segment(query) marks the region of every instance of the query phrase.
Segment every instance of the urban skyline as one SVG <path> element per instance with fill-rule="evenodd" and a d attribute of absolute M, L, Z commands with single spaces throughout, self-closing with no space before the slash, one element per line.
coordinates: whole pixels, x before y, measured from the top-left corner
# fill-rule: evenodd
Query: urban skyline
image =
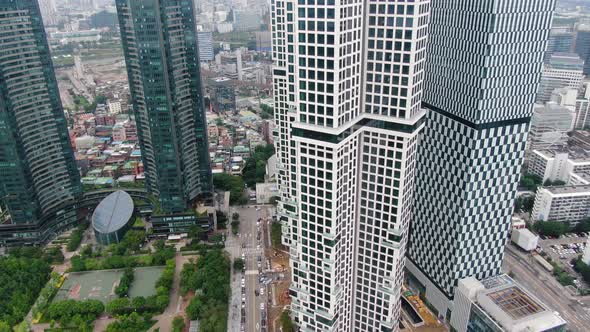
<path fill-rule="evenodd" d="M 63 329 L 116 331 L 123 325 L 145 326 L 145 330 L 222 332 L 317 331 L 522 331 L 583 332 L 590 323 L 590 83 L 590 4 L 573 0 L 297 0 L 0 0 L 0 294 L 7 295 L 0 308 L 0 330 L 42 330 L 49 319 Z"/>

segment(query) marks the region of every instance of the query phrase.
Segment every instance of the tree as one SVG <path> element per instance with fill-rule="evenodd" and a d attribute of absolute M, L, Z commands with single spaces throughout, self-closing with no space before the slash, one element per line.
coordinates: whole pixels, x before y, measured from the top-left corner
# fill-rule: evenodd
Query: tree
<path fill-rule="evenodd" d="M 241 177 L 232 175 L 225 173 L 219 174 L 214 174 L 213 179 L 213 184 L 216 189 L 220 189 L 226 191 L 230 191 L 230 204 L 238 204 L 243 202 L 245 197 L 243 192 L 244 190 L 244 182 Z"/>
<path fill-rule="evenodd" d="M 514 207 L 515 212 L 521 212 L 519 211 L 527 212 L 531 212 L 533 208 L 534 204 L 535 198 L 534 196 L 520 196 L 515 199 L 515 209 Z"/>
<path fill-rule="evenodd" d="M 242 270 L 245 266 L 245 261 L 241 258 L 238 258 L 234 259 L 233 268 L 234 266 L 234 272 L 238 272 Z"/>
<path fill-rule="evenodd" d="M 107 303 L 106 307 L 106 311 L 109 315 L 113 316 L 117 314 L 120 314 L 126 311 L 127 311 L 130 306 L 130 302 L 129 298 L 117 298 Z"/>
<path fill-rule="evenodd" d="M 280 201 L 280 197 L 278 196 L 273 196 L 269 198 L 269 204 L 271 204 L 275 206 L 277 206 L 279 201 Z"/>
<path fill-rule="evenodd" d="M 525 173 L 521 178 L 520 182 L 520 186 L 527 188 L 527 189 L 532 191 L 536 191 L 537 187 L 542 184 L 542 180 L 543 179 L 538 176 L 533 174 Z"/>
<path fill-rule="evenodd" d="M 590 232 L 590 219 L 586 219 L 581 221 L 576 224 L 575 228 L 574 228 L 576 232 Z"/>
<path fill-rule="evenodd" d="M 0 321 L 0 332 L 12 332 L 11 328 L 10 328 L 9 324 L 3 321 Z"/>
<path fill-rule="evenodd" d="M 283 331 L 284 332 L 294 332 L 295 330 L 295 326 L 290 316 L 290 314 L 289 310 L 284 310 L 286 311 L 283 311 L 280 317 L 281 326 Z"/>
<path fill-rule="evenodd" d="M 253 154 L 246 161 L 243 172 L 243 178 L 245 183 L 250 187 L 254 187 L 256 183 L 264 182 L 264 178 L 266 173 L 266 168 L 267 160 L 275 153 L 273 144 L 269 144 L 265 145 L 260 145 L 256 147 Z"/>
<path fill-rule="evenodd" d="M 12 255 L 5 257 L 0 257 L 0 319 L 9 325 L 14 326 L 23 319 L 30 309 L 32 305 L 50 277 L 51 267 L 46 261 L 40 258 L 27 258 L 26 255 L 34 251 L 24 250 L 18 251 L 21 257 L 16 257 Z"/>
<path fill-rule="evenodd" d="M 569 229 L 569 224 L 561 222 L 553 221 L 539 221 L 534 224 L 534 228 L 541 234 L 547 236 L 558 237 L 566 233 Z"/>
<path fill-rule="evenodd" d="M 185 326 L 185 322 L 183 317 L 181 316 L 177 316 L 173 319 L 172 324 L 172 331 L 175 332 L 181 332 L 184 330 Z"/>

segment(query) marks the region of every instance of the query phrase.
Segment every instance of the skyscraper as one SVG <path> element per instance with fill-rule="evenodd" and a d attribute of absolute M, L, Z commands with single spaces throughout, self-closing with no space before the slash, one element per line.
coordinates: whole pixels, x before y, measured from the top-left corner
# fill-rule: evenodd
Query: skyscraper
<path fill-rule="evenodd" d="M 577 28 L 575 46 L 575 51 L 585 63 L 584 68 L 584 72 L 583 70 L 584 75 L 590 75 L 590 24 L 580 24 Z"/>
<path fill-rule="evenodd" d="M 304 331 L 392 331 L 398 329 L 401 286 L 403 275 L 405 250 L 412 213 L 415 159 L 418 134 L 422 127 L 421 101 L 429 7 L 429 0 L 404 1 L 378 0 L 362 1 L 325 0 L 311 1 L 272 0 L 273 72 L 275 119 L 277 126 L 275 141 L 278 158 L 280 201 L 278 211 L 283 227 L 283 242 L 289 246 L 293 276 L 290 291 L 292 298 L 291 310 L 296 321 Z"/>
<path fill-rule="evenodd" d="M 0 225 L 0 243 L 31 243 L 46 240 L 52 232 L 77 220 L 75 211 L 63 209 L 75 202 L 81 191 L 79 172 L 76 166 L 50 55 L 39 7 L 36 0 L 0 1 L 0 97 L 0 211 L 2 215 Z"/>
<path fill-rule="evenodd" d="M 428 110 L 424 134 L 419 147 L 414 208 L 415 213 L 411 231 L 407 267 L 412 276 L 410 283 L 418 286 L 441 317 L 450 318 L 449 304 L 459 279 L 471 276 L 481 279 L 499 274 L 531 117 L 555 0 L 483 0 L 432 0 L 424 95 L 424 105 Z"/>
<path fill-rule="evenodd" d="M 144 166 L 148 191 L 158 197 L 163 212 L 181 212 L 186 210 L 188 203 L 202 193 L 210 191 L 211 181 L 207 147 L 206 125 L 200 77 L 198 50 L 192 0 L 117 0 L 116 3 L 129 81 L 131 95 Z"/>

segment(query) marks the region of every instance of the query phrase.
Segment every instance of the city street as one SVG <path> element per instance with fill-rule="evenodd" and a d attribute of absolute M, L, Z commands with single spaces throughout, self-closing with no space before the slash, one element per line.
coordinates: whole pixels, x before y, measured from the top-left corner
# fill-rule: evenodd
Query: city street
<path fill-rule="evenodd" d="M 586 331 L 590 323 L 590 309 L 582 304 L 579 300 L 572 296 L 570 292 L 556 281 L 554 277 L 534 260 L 531 255 L 521 252 L 510 243 L 506 248 L 503 269 L 506 272 L 513 272 L 514 278 L 543 302 L 551 309 L 556 311 L 568 322 L 568 330 L 581 332 Z"/>
<path fill-rule="evenodd" d="M 236 211 L 240 216 L 240 231 L 239 236 L 229 235 L 226 244 L 226 249 L 234 259 L 240 257 L 245 259 L 246 264 L 245 273 L 234 272 L 232 276 L 232 295 L 228 327 L 228 331 L 246 331 L 251 332 L 266 331 L 266 325 L 262 323 L 262 316 L 266 317 L 267 292 L 260 289 L 260 273 L 265 269 L 264 246 L 262 234 L 258 235 L 262 228 L 262 224 L 257 222 L 259 219 L 269 217 L 267 208 L 263 206 L 258 209 L 254 204 L 249 207 L 232 208 L 228 218 Z M 264 314 L 261 310 L 261 303 L 264 303 Z M 245 313 L 245 321 L 241 316 Z"/>

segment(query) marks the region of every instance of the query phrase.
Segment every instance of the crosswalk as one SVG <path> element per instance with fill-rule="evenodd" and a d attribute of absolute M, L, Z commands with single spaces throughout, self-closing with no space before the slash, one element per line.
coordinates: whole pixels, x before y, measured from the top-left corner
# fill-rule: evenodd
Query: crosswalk
<path fill-rule="evenodd" d="M 262 249 L 254 248 L 245 248 L 241 251 L 247 256 L 257 256 L 262 254 L 263 252 L 263 250 Z"/>

